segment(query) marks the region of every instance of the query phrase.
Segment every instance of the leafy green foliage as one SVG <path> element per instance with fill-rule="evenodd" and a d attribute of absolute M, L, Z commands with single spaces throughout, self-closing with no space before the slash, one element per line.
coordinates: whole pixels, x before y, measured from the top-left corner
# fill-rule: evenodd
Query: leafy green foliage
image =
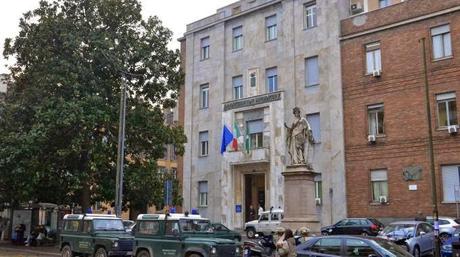
<path fill-rule="evenodd" d="M 41 1 L 39 8 L 25 14 L 20 21 L 20 32 L 16 38 L 5 40 L 4 58 L 15 57 L 17 62 L 11 67 L 11 84 L 8 95 L 0 110 L 0 202 L 18 202 L 32 200 L 65 204 L 78 203 L 85 209 L 92 202 L 102 200 L 110 201 L 114 199 L 120 92 L 121 84 L 126 82 L 128 91 L 126 126 L 125 201 L 137 206 L 153 203 L 162 192 L 163 177 L 158 173 L 155 161 L 163 155 L 163 147 L 167 144 L 176 144 L 179 154 L 183 153 L 183 144 L 186 140 L 181 128 L 165 126 L 163 110 L 174 107 L 178 90 L 183 78 L 179 68 L 179 53 L 166 48 L 172 34 L 157 17 L 142 18 L 140 4 L 135 0 L 59 0 L 52 2 Z"/>

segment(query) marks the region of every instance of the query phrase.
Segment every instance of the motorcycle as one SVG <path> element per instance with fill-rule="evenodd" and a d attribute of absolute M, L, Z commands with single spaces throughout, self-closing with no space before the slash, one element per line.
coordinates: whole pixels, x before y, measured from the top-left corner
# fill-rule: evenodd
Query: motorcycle
<path fill-rule="evenodd" d="M 243 256 L 246 257 L 251 257 L 255 256 L 260 257 L 269 257 L 274 256 L 276 249 L 275 243 L 274 243 L 272 235 L 265 235 L 259 236 L 257 233 L 255 237 L 259 239 L 256 242 L 252 241 L 244 241 L 243 244 Z"/>

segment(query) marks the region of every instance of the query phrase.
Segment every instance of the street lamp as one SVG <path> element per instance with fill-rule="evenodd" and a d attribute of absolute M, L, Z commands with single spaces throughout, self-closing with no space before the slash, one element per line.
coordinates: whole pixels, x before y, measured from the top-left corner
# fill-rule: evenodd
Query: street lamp
<path fill-rule="evenodd" d="M 433 143 L 432 128 L 431 113 L 429 93 L 429 86 L 427 66 L 427 62 L 425 44 L 425 37 L 419 40 L 422 47 L 422 51 L 424 74 L 425 96 L 425 102 L 427 115 L 428 133 L 428 147 L 430 164 L 430 168 L 432 189 L 432 194 L 433 214 L 434 218 L 435 238 L 435 246 L 434 257 L 439 257 L 440 255 L 439 225 L 438 209 L 437 198 L 436 177 L 435 173 L 434 154 Z"/>
<path fill-rule="evenodd" d="M 117 164 L 116 185 L 115 208 L 115 213 L 117 217 L 121 217 L 122 208 L 123 188 L 123 176 L 124 156 L 125 128 L 126 106 L 126 83 L 122 80 L 121 91 L 120 103 L 119 124 L 118 147 Z"/>

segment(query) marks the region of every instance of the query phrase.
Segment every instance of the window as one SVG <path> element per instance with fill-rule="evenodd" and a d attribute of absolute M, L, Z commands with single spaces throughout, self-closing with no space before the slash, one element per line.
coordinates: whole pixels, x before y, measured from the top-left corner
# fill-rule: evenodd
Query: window
<path fill-rule="evenodd" d="M 341 255 L 341 241 L 343 241 L 339 238 L 323 238 L 319 240 L 310 248 L 310 251 L 319 253 L 324 254 L 333 255 L 337 255 L 337 256 Z"/>
<path fill-rule="evenodd" d="M 371 177 L 372 197 L 372 201 L 375 202 L 380 202 L 380 197 L 382 196 L 388 198 L 388 185 L 387 174 L 387 170 L 373 170 L 375 171 L 371 171 Z"/>
<path fill-rule="evenodd" d="M 206 37 L 201 39 L 201 60 L 204 60 L 209 58 L 210 51 L 209 38 L 210 37 Z"/>
<path fill-rule="evenodd" d="M 252 87 L 256 87 L 257 83 L 257 79 L 256 72 L 251 72 L 250 75 L 250 86 Z"/>
<path fill-rule="evenodd" d="M 383 8 L 389 6 L 390 4 L 390 0 L 379 0 L 379 8 Z"/>
<path fill-rule="evenodd" d="M 441 127 L 445 127 L 453 125 L 458 125 L 457 115 L 456 100 L 456 94 L 454 93 L 446 93 L 444 94 L 439 94 L 436 96 L 438 111 L 438 126 Z"/>
<path fill-rule="evenodd" d="M 204 131 L 199 133 L 200 149 L 200 156 L 207 156 L 208 154 L 208 131 Z"/>
<path fill-rule="evenodd" d="M 320 113 L 314 113 L 312 114 L 308 114 L 307 113 L 306 118 L 312 130 L 312 132 L 315 143 L 320 143 L 321 141 L 320 121 Z"/>
<path fill-rule="evenodd" d="M 276 15 L 272 15 L 274 16 L 267 17 L 265 20 L 266 28 L 266 39 L 267 41 L 274 40 L 277 38 L 277 26 Z"/>
<path fill-rule="evenodd" d="M 232 43 L 232 47 L 233 51 L 236 51 L 242 49 L 243 45 L 242 47 L 243 41 L 242 26 L 238 26 L 240 27 L 233 28 L 232 33 L 233 39 Z"/>
<path fill-rule="evenodd" d="M 361 240 L 355 239 L 346 239 L 346 256 L 351 256 L 349 257 L 357 256 L 361 257 L 376 256 L 380 256 L 374 249 L 365 242 Z"/>
<path fill-rule="evenodd" d="M 159 221 L 142 221 L 139 223 L 139 227 L 138 232 L 141 234 L 154 235 L 158 234 L 160 226 Z"/>
<path fill-rule="evenodd" d="M 268 91 L 269 93 L 278 91 L 277 80 L 278 82 L 277 75 L 277 69 L 275 66 L 274 68 L 270 68 L 266 70 L 267 84 Z"/>
<path fill-rule="evenodd" d="M 92 228 L 92 221 L 88 220 L 84 220 L 86 221 L 83 221 L 83 232 L 87 233 L 91 232 Z"/>
<path fill-rule="evenodd" d="M 207 109 L 209 106 L 209 84 L 204 84 L 200 86 L 200 108 L 203 109 Z"/>
<path fill-rule="evenodd" d="M 452 56 L 452 49 L 451 40 L 450 29 L 449 25 L 444 25 L 442 26 L 436 27 L 431 29 L 432 42 L 433 52 L 433 58 L 436 59 L 448 57 Z"/>
<path fill-rule="evenodd" d="M 374 105 L 368 106 L 368 117 L 369 135 L 384 135 L 384 105 L 382 104 L 377 104 L 379 105 Z"/>
<path fill-rule="evenodd" d="M 243 78 L 240 74 L 240 76 L 236 76 L 232 78 L 233 92 L 233 98 L 236 99 L 234 100 L 243 98 Z"/>
<path fill-rule="evenodd" d="M 75 232 L 79 231 L 80 221 L 78 220 L 69 220 L 65 222 L 64 227 L 64 231 Z"/>
<path fill-rule="evenodd" d="M 315 181 L 315 198 L 323 199 L 322 198 L 322 182 L 320 179 L 319 181 Z"/>
<path fill-rule="evenodd" d="M 199 183 L 198 181 L 199 197 L 199 205 L 200 207 L 204 207 L 208 206 L 208 182 L 206 181 L 200 181 Z"/>
<path fill-rule="evenodd" d="M 166 221 L 165 224 L 165 235 L 174 235 L 178 233 L 179 233 L 179 225 L 177 221 Z"/>
<path fill-rule="evenodd" d="M 309 28 L 316 27 L 317 25 L 317 9 L 316 2 L 312 2 L 305 5 L 305 11 L 304 20 L 305 18 L 304 24 L 305 28 Z"/>
<path fill-rule="evenodd" d="M 262 119 L 259 120 L 247 121 L 247 127 L 250 143 L 249 142 L 250 149 L 262 148 L 263 146 L 263 136 L 264 124 Z"/>
<path fill-rule="evenodd" d="M 371 74 L 375 71 L 380 71 L 382 70 L 381 65 L 381 53 L 380 44 L 378 41 L 377 43 L 373 43 L 366 45 L 366 65 L 367 69 L 366 72 L 367 74 Z"/>
<path fill-rule="evenodd" d="M 447 202 L 451 202 L 460 201 L 460 185 L 459 181 L 460 175 L 460 165 L 452 165 L 448 166 L 442 166 L 442 171 L 443 193 L 443 201 Z"/>
<path fill-rule="evenodd" d="M 307 87 L 319 85 L 319 73 L 318 56 L 313 56 L 315 57 L 306 58 L 305 61 L 305 73 L 306 85 Z"/>

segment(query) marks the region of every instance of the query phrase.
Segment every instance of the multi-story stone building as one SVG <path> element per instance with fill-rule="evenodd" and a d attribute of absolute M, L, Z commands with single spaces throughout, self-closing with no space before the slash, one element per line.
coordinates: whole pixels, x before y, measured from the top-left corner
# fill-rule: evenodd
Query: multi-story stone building
<path fill-rule="evenodd" d="M 341 30 L 342 73 L 343 87 L 347 193 L 348 215 L 352 217 L 370 216 L 388 220 L 399 218 L 413 218 L 419 211 L 426 215 L 432 214 L 433 208 L 431 200 L 432 191 L 430 165 L 428 124 L 432 127 L 433 135 L 435 175 L 439 209 L 440 215 L 456 216 L 455 202 L 459 201 L 460 140 L 455 131 L 458 129 L 457 96 L 460 92 L 460 9 L 460 2 L 456 0 L 405 0 L 407 1 L 374 11 L 354 16 L 342 21 Z M 427 76 L 432 122 L 428 123 L 425 96 L 425 79 L 423 51 L 426 53 Z M 427 41 L 423 49 L 421 38 Z"/>
<path fill-rule="evenodd" d="M 185 121 L 184 125 L 188 141 L 184 158 L 184 209 L 198 208 L 201 214 L 236 228 L 241 228 L 248 217 L 248 209 L 251 204 L 256 208 L 259 203 L 265 209 L 283 207 L 286 197 L 294 197 L 301 201 L 317 201 L 317 215 L 322 224 L 329 224 L 346 216 L 345 181 L 339 36 L 340 20 L 349 15 L 349 2 L 340 0 L 241 0 L 217 10 L 217 13 L 188 25 L 185 35 L 180 40 L 185 48 Z M 293 116 L 292 111 L 296 105 L 300 108 L 305 118 L 310 122 L 316 143 L 309 155 L 309 160 L 318 174 L 315 179 L 316 195 L 283 195 L 283 173 L 290 160 L 285 144 L 286 135 L 285 122 L 289 124 Z M 229 146 L 224 154 L 220 153 L 223 125 L 239 137 L 237 148 Z"/>

